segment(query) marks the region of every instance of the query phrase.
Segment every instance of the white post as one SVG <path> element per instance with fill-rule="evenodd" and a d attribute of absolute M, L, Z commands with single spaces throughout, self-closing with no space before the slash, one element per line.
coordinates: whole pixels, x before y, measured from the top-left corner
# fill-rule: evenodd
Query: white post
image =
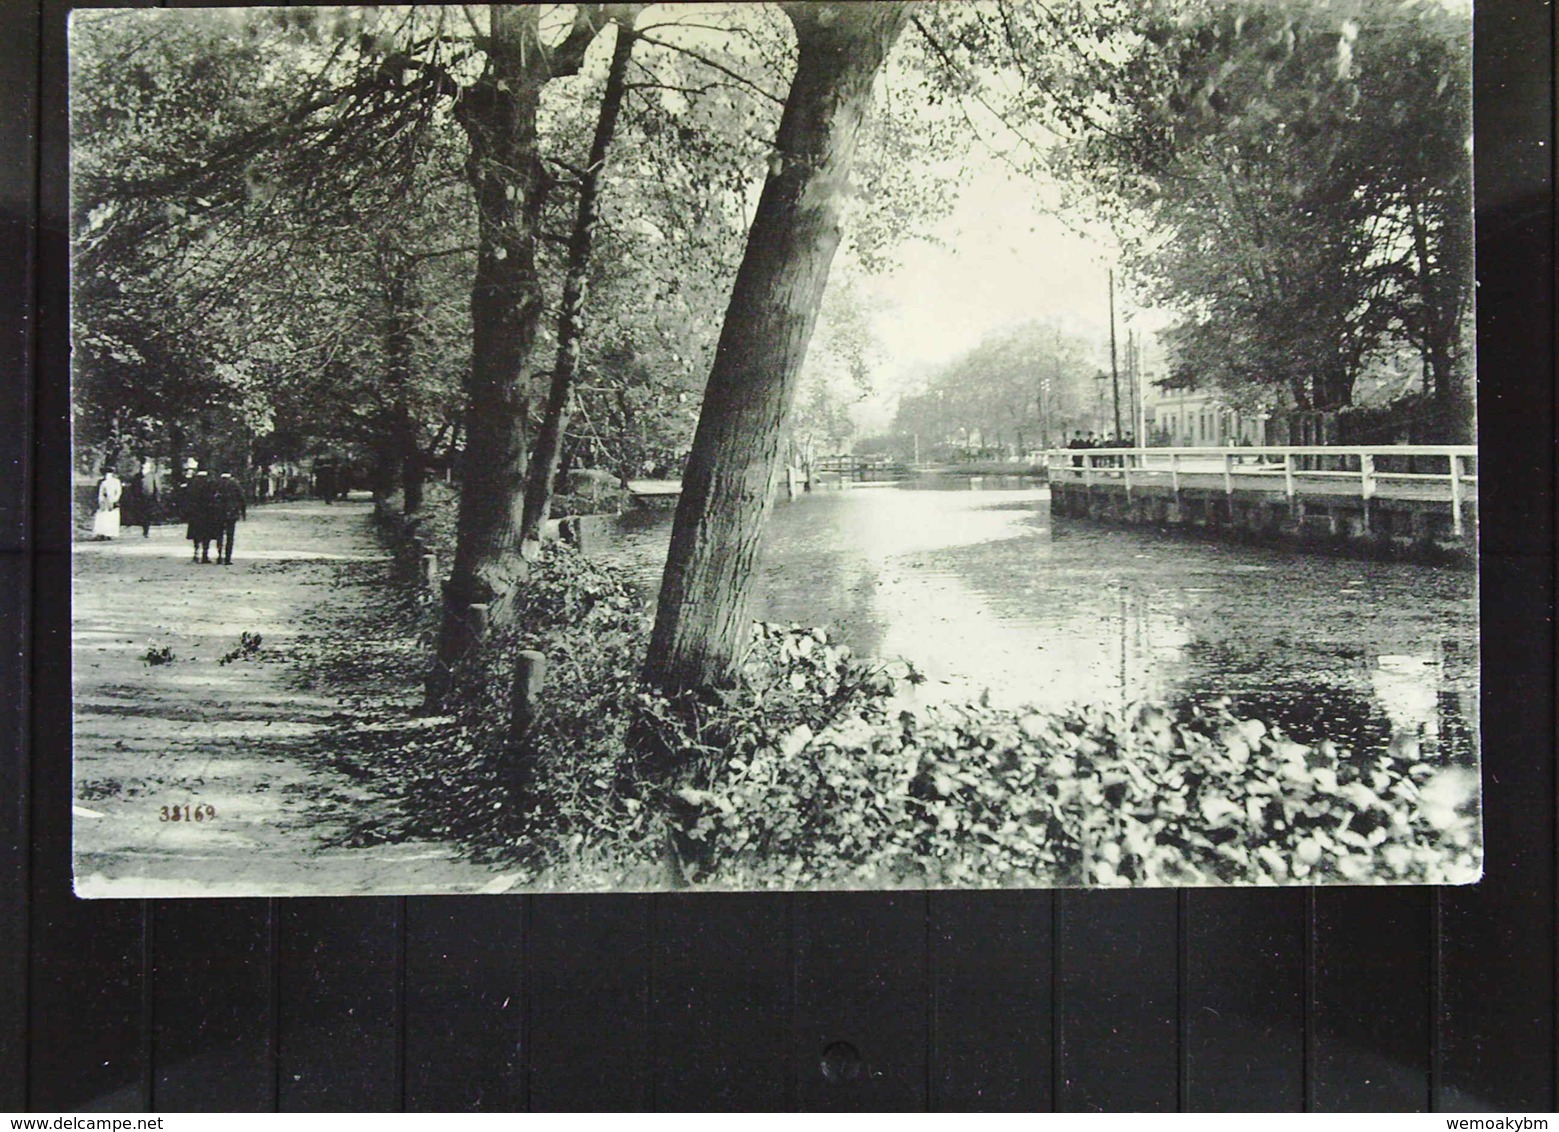
<path fill-rule="evenodd" d="M 1463 536 L 1464 530 L 1462 507 L 1463 494 L 1462 475 L 1462 456 L 1452 453 L 1449 458 L 1450 469 L 1451 504 L 1453 515 L 1453 533 L 1459 538 Z"/>
<path fill-rule="evenodd" d="M 1286 452 L 1283 457 L 1284 467 L 1285 493 L 1291 506 L 1294 501 L 1296 489 L 1295 482 L 1295 455 L 1291 452 Z"/>
<path fill-rule="evenodd" d="M 1375 495 L 1376 486 L 1374 464 L 1374 455 L 1366 453 L 1360 453 L 1361 492 L 1362 498 L 1367 501 Z"/>
<path fill-rule="evenodd" d="M 1178 496 L 1180 491 L 1180 453 L 1171 454 L 1171 475 L 1172 489 L 1178 500 Z"/>
<path fill-rule="evenodd" d="M 1225 491 L 1227 496 L 1232 496 L 1233 492 L 1232 475 L 1232 467 L 1233 457 L 1232 453 L 1225 451 L 1223 454 L 1223 474 Z"/>

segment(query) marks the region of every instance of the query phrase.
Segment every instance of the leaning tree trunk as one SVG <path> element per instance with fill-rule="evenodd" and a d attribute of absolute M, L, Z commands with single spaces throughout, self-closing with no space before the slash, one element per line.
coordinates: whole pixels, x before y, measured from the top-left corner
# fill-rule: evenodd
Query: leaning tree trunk
<path fill-rule="evenodd" d="M 781 438 L 841 232 L 841 218 L 859 130 L 870 107 L 873 81 L 908 13 L 904 3 L 799 3 L 784 6 L 796 29 L 799 56 L 765 183 L 726 314 L 682 488 L 645 673 L 646 679 L 672 692 L 731 683 L 751 633 L 746 611 L 750 580 L 773 495 Z"/>
<path fill-rule="evenodd" d="M 543 528 L 550 511 L 563 437 L 579 365 L 590 256 L 599 212 L 599 190 L 607 155 L 616 126 L 626 86 L 626 73 L 634 42 L 630 16 L 618 23 L 616 39 L 587 164 L 581 180 L 575 223 L 569 246 L 555 363 L 546 408 L 539 430 L 525 488 L 521 540 L 522 551 L 532 555 L 540 546 Z"/>
<path fill-rule="evenodd" d="M 466 171 L 478 209 L 478 258 L 471 303 L 473 344 L 466 389 L 465 437 L 454 561 L 446 588 L 437 659 L 427 688 L 430 705 L 442 701 L 453 666 L 468 652 L 473 641 L 471 604 L 498 603 L 493 617 L 501 619 L 508 594 L 525 573 L 519 551 L 526 455 L 527 406 L 525 372 L 542 314 L 542 293 L 536 265 L 536 228 L 546 186 L 537 143 L 537 113 L 542 87 L 552 78 L 576 69 L 594 32 L 598 6 L 578 5 L 574 29 L 565 42 L 549 51 L 540 39 L 538 7 L 491 5 L 484 73 L 456 102 L 456 116 L 470 143 Z"/>

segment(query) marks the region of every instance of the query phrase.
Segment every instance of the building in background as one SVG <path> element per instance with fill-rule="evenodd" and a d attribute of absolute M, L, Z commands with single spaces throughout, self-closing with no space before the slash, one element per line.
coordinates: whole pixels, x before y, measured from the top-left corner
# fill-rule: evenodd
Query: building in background
<path fill-rule="evenodd" d="M 1155 386 L 1151 378 L 1144 381 L 1142 391 L 1147 443 L 1156 447 L 1217 447 L 1239 445 L 1262 445 L 1268 443 L 1267 426 L 1272 414 L 1264 411 L 1236 411 L 1214 392 L 1195 390 L 1162 390 Z"/>

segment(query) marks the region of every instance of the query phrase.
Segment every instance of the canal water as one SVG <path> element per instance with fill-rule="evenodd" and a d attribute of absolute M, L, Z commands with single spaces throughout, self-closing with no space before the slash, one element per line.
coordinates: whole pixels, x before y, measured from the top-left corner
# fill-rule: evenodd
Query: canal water
<path fill-rule="evenodd" d="M 1476 580 L 1470 569 L 1330 556 L 1207 541 L 1146 529 L 1124 529 L 1050 516 L 1047 490 L 1016 480 L 947 479 L 822 491 L 775 503 L 751 614 L 765 620 L 825 625 L 860 654 L 909 660 L 930 679 L 916 693 L 922 699 L 966 699 L 988 694 L 993 703 L 1058 707 L 1080 702 L 1119 705 L 1136 699 L 1203 700 L 1227 694 L 1241 711 L 1282 726 L 1302 742 L 1326 737 L 1346 746 L 1371 746 L 1404 729 L 1421 735 L 1426 751 L 1464 763 L 1476 759 L 1477 665 Z M 638 511 L 619 518 L 601 555 L 625 567 L 652 596 L 664 562 L 672 512 Z"/>

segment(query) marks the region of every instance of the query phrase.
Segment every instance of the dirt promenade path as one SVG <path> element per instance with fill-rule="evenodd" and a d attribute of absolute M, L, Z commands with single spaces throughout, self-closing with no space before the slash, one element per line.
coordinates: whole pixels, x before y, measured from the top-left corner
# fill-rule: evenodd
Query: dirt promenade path
<path fill-rule="evenodd" d="M 355 651 L 414 650 L 403 623 L 383 616 L 391 562 L 373 527 L 368 503 L 300 503 L 256 506 L 238 528 L 233 566 L 194 564 L 181 527 L 128 530 L 116 541 L 77 543 L 74 562 L 75 818 L 76 888 L 84 896 L 287 895 L 502 891 L 513 882 L 497 870 L 460 859 L 448 845 L 408 843 L 351 849 L 338 844 L 349 830 L 367 825 L 390 804 L 367 779 L 345 775 L 329 753 L 350 739 L 365 704 L 417 726 L 408 714 L 417 694 L 413 683 L 384 676 L 384 666 L 330 666 L 319 662 L 348 635 Z M 259 634 L 259 647 L 243 648 L 245 634 Z"/>

